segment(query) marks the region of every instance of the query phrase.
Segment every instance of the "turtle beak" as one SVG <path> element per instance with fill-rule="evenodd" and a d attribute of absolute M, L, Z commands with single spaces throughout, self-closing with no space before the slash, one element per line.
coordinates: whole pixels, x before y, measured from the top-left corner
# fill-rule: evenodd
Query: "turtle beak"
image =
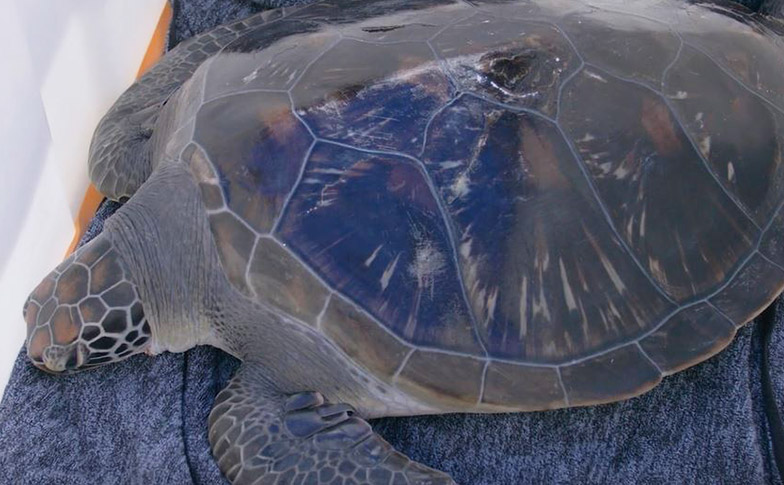
<path fill-rule="evenodd" d="M 56 374 L 71 373 L 82 367 L 89 357 L 89 351 L 83 343 L 79 342 L 66 347 L 52 346 L 44 350 L 43 357 L 43 365 L 36 363 L 36 367 L 49 373 Z"/>

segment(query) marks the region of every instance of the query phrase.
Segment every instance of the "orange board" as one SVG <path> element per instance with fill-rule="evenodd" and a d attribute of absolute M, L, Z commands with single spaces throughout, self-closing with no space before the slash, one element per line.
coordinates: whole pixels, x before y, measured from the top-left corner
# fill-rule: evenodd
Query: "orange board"
<path fill-rule="evenodd" d="M 143 59 L 137 74 L 137 79 L 143 75 L 148 69 L 158 61 L 165 51 L 167 35 L 170 25 L 172 17 L 172 10 L 168 2 L 167 2 L 162 12 L 151 40 Z M 75 226 L 75 233 L 67 251 L 66 256 L 71 254 L 75 249 L 78 243 L 85 232 L 104 196 L 90 183 L 81 204 L 77 216 L 74 222 Z"/>

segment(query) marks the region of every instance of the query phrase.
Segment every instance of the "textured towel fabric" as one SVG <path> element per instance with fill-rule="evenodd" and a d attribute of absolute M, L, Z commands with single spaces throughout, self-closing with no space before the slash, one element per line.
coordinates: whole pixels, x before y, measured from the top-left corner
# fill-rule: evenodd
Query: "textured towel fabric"
<path fill-rule="evenodd" d="M 634 400 L 596 407 L 514 415 L 460 415 L 376 420 L 373 427 L 395 446 L 415 459 L 448 472 L 461 484 L 628 483 L 781 483 L 773 458 L 773 449 L 764 404 L 761 370 L 763 336 L 759 325 L 751 324 L 740 330 L 733 343 L 721 354 L 700 365 L 669 378 L 652 391 Z M 198 348 L 183 354 L 165 354 L 152 358 L 140 355 L 121 363 L 72 376 L 52 377 L 32 368 L 21 351 L 0 407 L 0 484 L 138 484 L 225 483 L 210 454 L 206 433 L 206 420 L 214 397 L 238 366 L 238 361 L 213 348 Z M 190 0 L 177 5 L 171 38 L 174 43 L 216 24 L 254 12 L 258 6 L 233 0 Z M 769 346 L 773 393 L 780 403 L 784 403 L 784 304 L 780 306 Z M 88 240 L 101 230 L 103 222 L 119 205 L 104 202 L 86 236 Z"/>

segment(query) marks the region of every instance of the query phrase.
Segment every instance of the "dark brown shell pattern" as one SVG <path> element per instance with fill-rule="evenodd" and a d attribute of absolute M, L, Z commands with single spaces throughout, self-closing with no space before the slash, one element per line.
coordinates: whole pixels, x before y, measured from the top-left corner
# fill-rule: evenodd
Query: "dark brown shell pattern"
<path fill-rule="evenodd" d="M 203 79 L 204 100 L 196 115 L 194 137 L 181 156 L 198 179 L 225 273 L 236 288 L 318 329 L 368 371 L 416 397 L 447 409 L 530 410 L 613 401 L 651 389 L 664 376 L 704 360 L 726 346 L 737 330 L 776 297 L 784 286 L 782 145 L 784 141 L 784 58 L 780 39 L 747 17 L 679 3 L 602 1 L 586 6 L 573 2 L 458 2 L 434 0 L 322 3 L 248 20 L 260 24 L 207 62 Z"/>

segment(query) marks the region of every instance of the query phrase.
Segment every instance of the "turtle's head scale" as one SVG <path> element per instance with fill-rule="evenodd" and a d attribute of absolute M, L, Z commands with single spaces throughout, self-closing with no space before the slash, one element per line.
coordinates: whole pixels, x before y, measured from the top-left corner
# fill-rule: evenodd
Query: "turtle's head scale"
<path fill-rule="evenodd" d="M 45 277 L 28 298 L 23 310 L 27 326 L 27 354 L 37 368 L 53 373 L 73 372 L 124 359 L 131 355 L 145 351 L 150 345 L 151 332 L 138 291 L 120 254 L 106 235 L 101 235 L 79 249 Z"/>

